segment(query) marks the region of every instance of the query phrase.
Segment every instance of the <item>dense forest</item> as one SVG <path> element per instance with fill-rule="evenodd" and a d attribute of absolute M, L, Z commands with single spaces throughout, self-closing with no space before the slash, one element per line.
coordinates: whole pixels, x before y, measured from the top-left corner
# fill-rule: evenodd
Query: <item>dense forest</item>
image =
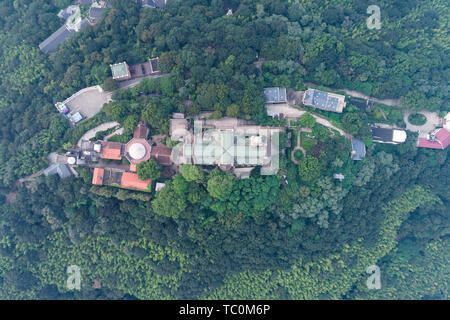
<path fill-rule="evenodd" d="M 194 115 L 210 110 L 215 118 L 226 116 L 250 119 L 267 126 L 281 121 L 267 117 L 264 107 L 263 87 L 278 86 L 303 90 L 309 82 L 333 88 L 353 89 L 378 98 L 400 98 L 399 110 L 392 111 L 392 122 L 397 122 L 403 110 L 449 111 L 449 6 L 445 0 L 374 1 L 381 7 L 382 29 L 372 30 L 366 27 L 368 0 L 291 1 L 275 0 L 197 0 L 169 1 L 164 9 L 140 8 L 134 1 L 114 0 L 99 23 L 76 34 L 50 56 L 41 52 L 37 45 L 63 24 L 55 15 L 71 1 L 9 0 L 0 2 L 0 206 L 0 299 L 416 299 L 449 299 L 450 293 L 448 261 L 450 257 L 450 164 L 448 150 L 416 149 L 416 135 L 408 132 L 408 141 L 398 146 L 371 143 L 367 125 L 372 115 L 351 106 L 341 115 L 331 115 L 333 122 L 367 143 L 367 154 L 363 162 L 349 159 L 349 142 L 306 116 L 297 125 L 310 127 L 316 143 L 306 146 L 308 153 L 297 166 L 282 154 L 278 175 L 262 177 L 256 169 L 246 181 L 216 169 L 205 171 L 193 165 L 183 165 L 173 177 L 157 177 L 167 185 L 160 193 L 143 193 L 91 185 L 92 173 L 86 169 L 79 170 L 79 178 L 38 177 L 26 183 L 15 182 L 46 167 L 49 152 L 69 149 L 85 131 L 107 120 L 119 121 L 126 131 L 117 138 L 127 142 L 140 118 L 151 126 L 151 134 L 168 132 L 172 111 Z M 109 64 L 125 61 L 131 64 L 159 56 L 161 70 L 170 76 L 142 82 L 132 89 L 116 91 L 101 113 L 71 129 L 53 106 L 84 87 L 100 84 L 107 90 L 113 88 Z M 79 265 L 82 277 L 81 291 L 71 291 L 66 288 L 67 266 Z M 382 290 L 368 290 L 366 267 L 376 264 L 381 268 Z M 331 179 L 336 172 L 346 175 L 342 182 Z M 101 280 L 101 289 L 92 288 L 93 280 Z M 260 70 L 254 64 L 263 61 Z"/>

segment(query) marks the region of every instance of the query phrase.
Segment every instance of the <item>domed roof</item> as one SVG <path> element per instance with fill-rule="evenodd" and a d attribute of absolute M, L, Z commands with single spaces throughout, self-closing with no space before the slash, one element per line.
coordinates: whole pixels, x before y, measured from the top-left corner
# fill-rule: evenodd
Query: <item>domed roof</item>
<path fill-rule="evenodd" d="M 395 142 L 397 142 L 401 143 L 406 141 L 407 137 L 407 135 L 405 131 L 403 130 L 393 130 L 393 139 L 391 139 Z"/>
<path fill-rule="evenodd" d="M 146 154 L 146 152 L 147 152 L 145 147 L 142 143 L 136 142 L 131 145 L 129 149 L 129 154 L 132 159 L 139 160 L 143 158 Z"/>

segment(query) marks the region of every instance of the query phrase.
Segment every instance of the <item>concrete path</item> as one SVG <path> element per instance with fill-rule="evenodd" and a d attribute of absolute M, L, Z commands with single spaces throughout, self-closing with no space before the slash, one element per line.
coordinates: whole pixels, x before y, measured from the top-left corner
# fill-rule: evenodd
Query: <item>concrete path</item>
<path fill-rule="evenodd" d="M 379 110 L 382 115 L 385 121 L 386 119 L 387 121 L 387 117 L 384 112 L 382 108 L 380 107 L 376 108 Z"/>
<path fill-rule="evenodd" d="M 267 114 L 272 117 L 276 115 L 279 116 L 283 113 L 283 117 L 290 118 L 300 118 L 306 111 L 297 109 L 286 104 L 266 104 Z M 339 134 L 345 137 L 350 140 L 354 137 L 353 136 L 345 132 L 341 129 L 335 126 L 327 119 L 317 115 L 310 113 L 316 120 L 316 122 L 329 128 L 331 128 L 339 132 Z"/>
<path fill-rule="evenodd" d="M 116 130 L 115 131 L 108 135 L 103 138 L 104 141 L 107 141 L 112 137 L 116 135 L 120 135 L 124 133 L 124 128 L 120 128 Z"/>
<path fill-rule="evenodd" d="M 332 123 L 328 120 L 319 116 L 313 114 L 313 115 L 316 119 L 316 122 L 323 125 L 327 127 L 335 130 L 339 132 L 339 134 L 345 137 L 350 140 L 354 137 L 352 135 L 345 132 L 341 129 L 331 124 Z"/>
<path fill-rule="evenodd" d="M 437 112 L 424 111 L 414 112 L 409 111 L 407 112 L 406 112 L 403 119 L 406 124 L 406 128 L 407 130 L 415 132 L 430 133 L 435 130 L 436 127 L 440 126 L 442 121 Z M 417 126 L 412 124 L 408 121 L 408 117 L 412 114 L 415 114 L 413 113 L 418 113 L 422 114 L 427 118 L 427 122 L 423 125 L 421 126 Z"/>
<path fill-rule="evenodd" d="M 307 132 L 311 133 L 312 131 L 312 129 L 308 128 L 300 128 L 297 132 L 297 144 L 296 146 L 291 153 L 291 159 L 294 164 L 299 164 L 299 163 L 295 158 L 295 151 L 300 150 L 303 154 L 304 157 L 306 157 L 306 151 L 301 145 L 301 133 L 303 132 Z"/>
<path fill-rule="evenodd" d="M 106 122 L 108 123 L 104 123 L 94 128 L 89 130 L 81 137 L 77 143 L 77 147 L 81 148 L 81 143 L 83 140 L 88 141 L 93 138 L 94 138 L 97 132 L 101 132 L 120 125 L 118 122 Z"/>
<path fill-rule="evenodd" d="M 15 186 L 16 187 L 17 187 L 24 182 L 30 181 L 39 176 L 43 174 L 44 173 L 44 169 L 41 169 L 41 170 L 33 174 L 26 177 L 21 178 L 16 181 Z"/>
<path fill-rule="evenodd" d="M 112 169 L 120 171 L 125 171 L 129 169 L 130 168 L 130 164 L 126 164 L 110 163 L 105 163 L 100 160 L 98 163 L 94 164 L 89 164 L 84 166 L 84 167 L 95 168 L 103 168 Z"/>
<path fill-rule="evenodd" d="M 158 74 L 154 75 L 149 75 L 141 78 L 124 81 L 119 82 L 119 89 L 128 89 L 140 84 L 138 83 L 144 79 L 150 78 L 149 79 L 153 78 L 157 78 L 166 77 L 170 75 L 168 74 Z"/>
<path fill-rule="evenodd" d="M 399 106 L 399 99 L 379 99 L 365 95 L 362 93 L 357 91 L 345 89 L 332 89 L 338 91 L 343 91 L 348 95 L 355 97 L 373 101 L 373 102 L 382 104 L 390 106 L 397 107 Z"/>

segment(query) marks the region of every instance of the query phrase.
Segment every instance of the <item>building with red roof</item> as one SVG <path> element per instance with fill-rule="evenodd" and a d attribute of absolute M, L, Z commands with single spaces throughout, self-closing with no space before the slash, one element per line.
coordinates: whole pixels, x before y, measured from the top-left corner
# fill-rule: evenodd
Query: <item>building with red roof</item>
<path fill-rule="evenodd" d="M 164 165 L 171 165 L 172 163 L 171 157 L 172 149 L 167 147 L 163 145 L 159 145 L 157 146 L 153 146 L 151 149 L 151 155 L 150 153 L 151 158 L 155 159 L 159 164 Z"/>
<path fill-rule="evenodd" d="M 104 173 L 104 169 L 102 168 L 94 168 L 94 170 L 92 184 L 97 185 L 102 185 L 103 183 Z"/>
<path fill-rule="evenodd" d="M 152 181 L 149 179 L 145 180 L 141 180 L 139 179 L 137 174 L 136 173 L 128 172 L 123 172 L 121 182 L 121 187 L 128 188 L 137 189 L 145 191 L 149 190 L 149 185 Z"/>
<path fill-rule="evenodd" d="M 125 151 L 125 155 L 128 160 L 132 164 L 136 165 L 142 162 L 148 161 L 150 158 L 150 153 L 151 147 L 146 139 L 140 138 L 134 138 L 126 144 Z"/>
<path fill-rule="evenodd" d="M 101 156 L 103 159 L 120 160 L 122 159 L 122 156 L 123 144 L 119 142 L 102 142 L 102 152 Z"/>
<path fill-rule="evenodd" d="M 134 138 L 138 138 L 147 139 L 147 137 L 149 133 L 149 129 L 146 124 L 142 121 L 139 121 L 139 122 L 134 131 Z"/>
<path fill-rule="evenodd" d="M 441 128 L 436 130 L 432 133 L 426 136 L 422 137 L 419 136 L 418 143 L 417 147 L 436 149 L 440 149 L 442 150 L 447 148 L 450 144 L 450 131 L 444 128 Z"/>

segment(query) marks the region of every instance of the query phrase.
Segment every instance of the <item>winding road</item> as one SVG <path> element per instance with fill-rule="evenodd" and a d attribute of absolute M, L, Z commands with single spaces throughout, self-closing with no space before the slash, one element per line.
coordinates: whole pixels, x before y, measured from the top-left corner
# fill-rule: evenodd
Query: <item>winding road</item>
<path fill-rule="evenodd" d="M 81 147 L 81 143 L 84 139 L 84 141 L 88 141 L 93 138 L 95 138 L 96 133 L 98 132 L 105 131 L 111 128 L 115 127 L 119 127 L 121 125 L 117 122 L 108 122 L 106 123 L 100 124 L 100 125 L 94 128 L 89 130 L 78 140 L 77 145 L 80 149 Z"/>
<path fill-rule="evenodd" d="M 307 112 L 307 111 L 297 109 L 297 108 L 290 106 L 286 104 L 266 104 L 267 114 L 272 117 L 276 115 L 280 117 L 280 113 L 286 118 L 296 118 L 296 119 L 300 118 L 303 114 Z M 316 120 L 316 122 L 329 128 L 336 130 L 341 135 L 345 137 L 350 140 L 354 137 L 341 129 L 335 126 L 327 119 L 312 113 L 310 113 Z"/>

